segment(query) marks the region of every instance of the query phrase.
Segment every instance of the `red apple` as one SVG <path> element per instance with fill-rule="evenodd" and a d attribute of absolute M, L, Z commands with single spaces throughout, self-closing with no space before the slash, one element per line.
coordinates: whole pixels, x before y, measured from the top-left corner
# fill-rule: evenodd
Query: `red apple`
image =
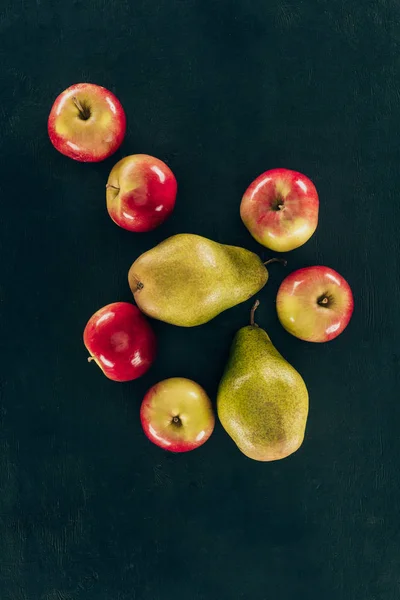
<path fill-rule="evenodd" d="M 192 450 L 204 444 L 210 436 L 214 428 L 215 418 L 210 400 L 203 388 L 192 380 L 181 378 L 171 378 L 154 385 L 146 394 L 141 405 L 140 416 L 143 429 L 148 438 L 155 444 L 167 450 L 174 452 L 184 452 Z"/>
<path fill-rule="evenodd" d="M 129 303 L 123 302 L 116 302 L 99 309 L 89 320 L 84 331 L 84 343 L 90 354 L 89 361 L 94 360 L 108 378 L 118 382 L 133 380 L 144 374 L 149 368 L 155 359 L 156 343 L 155 335 L 149 323 L 137 307 Z"/>
<path fill-rule="evenodd" d="M 124 139 L 126 128 L 126 119 L 124 110 L 116 96 L 103 87 L 93 84 L 82 83 L 71 86 L 58 96 L 53 105 L 48 120 L 48 132 L 52 143 L 59 152 L 75 160 L 83 162 L 96 162 L 104 160 L 115 152 L 119 147 Z"/>
<path fill-rule="evenodd" d="M 267 171 L 258 177 L 249 187 L 242 198 L 240 212 L 242 220 L 251 234 L 259 243 L 276 252 L 286 252 L 294 249 L 304 244 L 313 235 L 318 223 L 319 198 L 315 187 L 311 180 L 300 173 L 286 169 L 279 168 Z"/>
<path fill-rule="evenodd" d="M 336 338 L 345 328 L 348 324 L 352 315 L 354 304 L 352 292 L 348 283 L 342 276 L 332 269 L 324 266 L 314 266 L 297 270 L 288 276 L 282 283 L 278 291 L 276 303 L 278 316 L 281 323 L 288 332 L 305 341 L 318 342 L 325 342 Z"/>
<path fill-rule="evenodd" d="M 137 232 L 144 232 L 152 230 L 158 226 L 170 215 L 174 208 L 177 190 L 177 183 L 174 175 L 168 166 L 157 158 L 143 154 L 138 154 L 125 157 L 114 166 L 110 173 L 106 189 L 107 208 L 110 216 L 115 223 L 125 229 Z"/>

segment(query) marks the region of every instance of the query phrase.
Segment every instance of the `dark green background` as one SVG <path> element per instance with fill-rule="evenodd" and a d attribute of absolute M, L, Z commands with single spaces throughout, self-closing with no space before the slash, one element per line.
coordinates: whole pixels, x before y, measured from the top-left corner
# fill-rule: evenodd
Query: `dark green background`
<path fill-rule="evenodd" d="M 60 2 L 48 0 L 3 0 L 0 10 L 1 214 L 1 353 L 2 381 L 0 445 L 0 599 L 4 600 L 398 600 L 400 590 L 399 475 L 400 436 L 399 311 L 400 8 L 397 1 L 279 0 L 80 0 Z M 252 179 L 277 165 L 299 170 L 314 180 L 320 194 L 320 225 L 310 242 L 288 255 L 288 269 L 273 264 L 269 284 L 260 294 L 259 324 L 266 328 L 278 349 L 302 373 L 310 391 L 310 414 L 305 442 L 299 453 L 282 462 L 259 464 L 242 455 L 219 425 L 205 447 L 184 455 L 167 454 L 146 440 L 137 416 L 144 392 L 158 380 L 176 375 L 192 378 L 204 386 L 213 400 L 233 335 L 247 321 L 250 302 L 230 310 L 203 327 L 186 330 L 154 322 L 159 339 L 158 361 L 143 379 L 122 385 L 109 381 L 87 360 L 81 332 L 92 313 L 108 302 L 131 299 L 126 277 L 130 264 L 138 255 L 173 233 L 193 231 L 221 242 L 246 246 L 266 259 L 272 255 L 252 239 L 238 217 L 241 195 Z M 65 88 L 81 80 L 105 85 L 119 96 L 128 116 L 128 132 L 121 151 L 103 164 L 80 164 L 58 154 L 47 139 L 46 120 L 54 98 Z M 276 291 L 286 272 L 317 263 L 335 268 L 349 280 L 355 294 L 355 312 L 350 326 L 339 339 L 324 345 L 305 344 L 288 335 L 278 324 L 274 304 Z M 179 194 L 175 214 L 154 233 L 137 235 L 118 229 L 106 213 L 104 188 L 110 168 L 121 157 L 139 151 L 164 159 L 178 176 Z"/>

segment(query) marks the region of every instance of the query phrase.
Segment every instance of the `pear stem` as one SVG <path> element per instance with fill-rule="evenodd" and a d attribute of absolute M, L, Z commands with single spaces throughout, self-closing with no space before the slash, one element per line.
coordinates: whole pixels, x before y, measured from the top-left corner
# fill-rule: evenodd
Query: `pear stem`
<path fill-rule="evenodd" d="M 285 259 L 274 257 L 263 263 L 265 267 L 266 266 L 269 265 L 269 264 L 277 262 L 281 263 L 285 267 L 287 266 L 287 262 Z"/>
<path fill-rule="evenodd" d="M 258 327 L 258 326 L 255 322 L 255 313 L 260 303 L 258 299 L 257 299 L 254 304 L 250 312 L 250 325 L 253 326 Z"/>

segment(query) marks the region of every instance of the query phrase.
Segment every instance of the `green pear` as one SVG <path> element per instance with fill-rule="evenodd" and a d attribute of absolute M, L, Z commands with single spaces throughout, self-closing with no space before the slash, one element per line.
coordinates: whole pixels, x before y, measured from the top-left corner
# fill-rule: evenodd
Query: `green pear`
<path fill-rule="evenodd" d="M 218 416 L 224 428 L 243 453 L 250 458 L 260 461 L 271 461 L 285 458 L 297 450 L 303 442 L 308 412 L 308 392 L 302 377 L 281 355 L 275 348 L 266 332 L 254 323 L 254 313 L 259 303 L 257 301 L 253 307 L 251 315 L 251 324 L 240 329 L 234 338 L 228 362 L 218 389 L 217 402 Z"/>
<path fill-rule="evenodd" d="M 200 325 L 209 321 L 225 310 L 245 301 L 258 292 L 268 281 L 268 271 L 259 256 L 243 248 L 221 244 L 195 234 L 178 234 L 167 239 L 139 257 L 131 266 L 128 277 L 129 284 L 138 306 L 146 315 L 175 325 L 187 327 Z"/>

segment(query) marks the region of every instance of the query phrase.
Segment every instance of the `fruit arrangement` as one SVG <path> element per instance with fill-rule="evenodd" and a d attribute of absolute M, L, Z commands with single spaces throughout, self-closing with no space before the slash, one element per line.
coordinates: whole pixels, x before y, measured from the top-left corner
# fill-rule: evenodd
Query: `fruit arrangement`
<path fill-rule="evenodd" d="M 82 337 L 90 356 L 88 360 L 96 362 L 106 377 L 118 382 L 131 381 L 141 376 L 151 367 L 156 355 L 156 339 L 148 317 L 181 327 L 199 326 L 211 320 L 222 312 L 250 299 L 264 287 L 268 280 L 268 264 L 285 259 L 274 258 L 264 263 L 255 253 L 243 248 L 221 244 L 198 235 L 182 233 L 170 237 L 137 258 L 129 269 L 128 280 L 136 305 L 125 302 L 115 302 L 97 310 L 89 320 Z M 271 461 L 285 458 L 297 450 L 303 442 L 308 414 L 308 391 L 302 377 L 279 353 L 264 330 L 255 323 L 256 300 L 250 312 L 250 324 L 241 328 L 233 339 L 230 355 L 217 392 L 217 413 L 223 427 L 244 455 L 259 461 Z M 297 171 L 281 168 L 267 171 L 255 179 L 244 193 L 240 206 L 240 216 L 249 233 L 262 245 L 275 252 L 288 252 L 306 243 L 316 230 L 318 222 L 319 196 L 312 181 Z M 66 156 L 81 162 L 99 162 L 112 155 L 121 146 L 126 130 L 126 116 L 121 104 L 114 94 L 99 85 L 83 83 L 71 86 L 55 100 L 48 119 L 49 137 L 55 148 Z M 354 303 L 350 286 L 342 276 L 327 266 L 314 266 L 298 270 L 288 275 L 279 288 L 276 300 L 278 320 L 290 334 L 308 342 L 326 342 L 340 335 L 351 319 Z M 120 227 L 133 232 L 147 232 L 159 226 L 173 212 L 177 191 L 177 181 L 171 169 L 158 158 L 142 154 L 126 156 L 112 168 L 106 186 L 106 206 L 111 219 Z M 204 444 L 213 432 L 215 420 L 212 404 L 205 390 L 196 382 L 183 378 L 172 378 L 156 383 L 146 394 L 141 405 L 140 418 L 144 433 L 157 446 L 172 452 L 190 451 Z"/>

